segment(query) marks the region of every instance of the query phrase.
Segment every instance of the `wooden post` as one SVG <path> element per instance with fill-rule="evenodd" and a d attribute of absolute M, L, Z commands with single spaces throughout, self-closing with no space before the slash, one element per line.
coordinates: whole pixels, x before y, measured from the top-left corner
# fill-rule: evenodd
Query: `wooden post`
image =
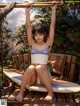
<path fill-rule="evenodd" d="M 22 72 L 24 70 L 23 67 L 23 55 L 17 55 L 18 63 L 18 67 L 20 72 Z"/>
<path fill-rule="evenodd" d="M 29 56 L 28 54 L 24 54 L 23 56 L 24 60 L 23 62 L 24 64 L 24 70 L 25 72 L 30 63 Z"/>
<path fill-rule="evenodd" d="M 13 62 L 13 65 L 15 69 L 19 69 L 17 56 L 13 56 L 12 58 Z"/>
<path fill-rule="evenodd" d="M 71 65 L 69 73 L 69 81 L 73 81 L 73 79 L 75 71 L 77 58 L 76 56 L 72 56 L 71 63 Z"/>

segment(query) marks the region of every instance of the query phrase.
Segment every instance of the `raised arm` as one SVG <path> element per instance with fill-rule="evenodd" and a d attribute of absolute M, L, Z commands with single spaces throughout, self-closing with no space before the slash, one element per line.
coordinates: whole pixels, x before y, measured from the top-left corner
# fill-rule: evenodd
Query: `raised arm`
<path fill-rule="evenodd" d="M 56 16 L 56 7 L 58 6 L 54 5 L 52 8 L 52 14 L 51 19 L 50 30 L 49 35 L 49 39 L 48 42 L 49 40 L 49 45 L 52 46 L 54 39 L 55 26 Z"/>
<path fill-rule="evenodd" d="M 26 20 L 27 28 L 27 32 L 28 44 L 31 46 L 33 42 L 32 33 L 31 27 L 30 16 L 30 11 L 32 7 L 31 5 L 29 8 L 26 8 Z"/>

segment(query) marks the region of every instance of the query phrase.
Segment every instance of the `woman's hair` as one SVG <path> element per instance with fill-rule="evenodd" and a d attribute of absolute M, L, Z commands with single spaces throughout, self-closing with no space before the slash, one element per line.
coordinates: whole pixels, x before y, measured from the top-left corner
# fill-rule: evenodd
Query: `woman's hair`
<path fill-rule="evenodd" d="M 45 35 L 44 40 L 44 42 L 46 42 L 49 35 L 49 28 L 48 27 L 44 22 L 40 21 L 41 22 L 36 22 L 33 24 L 32 25 L 32 31 L 34 41 L 35 39 L 36 32 L 40 34 L 44 34 Z"/>

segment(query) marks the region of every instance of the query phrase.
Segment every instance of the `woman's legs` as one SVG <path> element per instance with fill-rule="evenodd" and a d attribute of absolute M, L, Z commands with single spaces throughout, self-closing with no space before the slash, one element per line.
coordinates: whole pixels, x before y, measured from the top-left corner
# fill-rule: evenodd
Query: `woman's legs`
<path fill-rule="evenodd" d="M 35 66 L 31 65 L 27 68 L 27 69 L 23 76 L 23 77 L 20 90 L 17 96 L 16 95 L 16 100 L 21 102 L 23 98 L 23 93 L 26 86 L 27 85 L 32 85 L 36 84 L 37 79 L 36 75 Z"/>
<path fill-rule="evenodd" d="M 52 100 L 53 96 L 53 91 L 51 85 L 51 81 L 50 76 L 48 72 L 46 67 L 41 65 L 37 65 L 36 67 L 36 71 L 37 75 L 42 83 L 43 84 L 45 85 L 48 91 L 48 94 L 45 98 L 45 100 Z"/>

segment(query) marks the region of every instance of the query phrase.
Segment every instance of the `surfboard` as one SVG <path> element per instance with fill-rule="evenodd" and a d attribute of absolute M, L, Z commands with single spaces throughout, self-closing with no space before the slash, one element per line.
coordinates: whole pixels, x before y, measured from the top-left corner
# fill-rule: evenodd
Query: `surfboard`
<path fill-rule="evenodd" d="M 80 85 L 76 83 L 71 82 L 62 80 L 53 80 L 52 82 L 52 86 L 53 92 L 65 93 L 69 93 L 80 92 Z M 19 85 L 21 85 L 22 77 L 23 77 L 23 73 L 16 72 L 18 71 L 15 69 L 4 69 L 3 72 L 6 76 Z M 46 87 L 38 84 L 37 84 L 33 86 L 26 86 L 26 89 L 33 90 L 34 91 L 47 92 L 47 91 Z"/>

